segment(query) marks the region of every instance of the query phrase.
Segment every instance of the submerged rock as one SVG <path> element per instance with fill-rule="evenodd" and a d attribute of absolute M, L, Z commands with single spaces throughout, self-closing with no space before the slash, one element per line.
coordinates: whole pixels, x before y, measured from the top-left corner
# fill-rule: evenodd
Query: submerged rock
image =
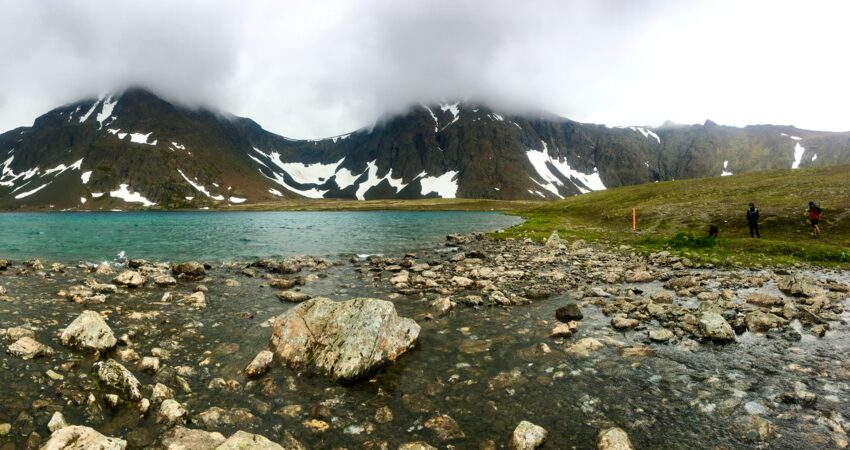
<path fill-rule="evenodd" d="M 41 450 L 122 450 L 126 448 L 127 442 L 121 439 L 104 436 L 95 430 L 91 428 L 83 426 L 67 426 L 52 433 L 49 439 L 41 448 Z"/>
<path fill-rule="evenodd" d="M 30 337 L 22 337 L 16 341 L 7 348 L 7 353 L 25 360 L 28 360 L 40 357 L 47 357 L 51 356 L 55 353 L 53 349 L 36 341 Z"/>
<path fill-rule="evenodd" d="M 60 337 L 60 341 L 63 346 L 84 350 L 95 351 L 104 351 L 110 349 L 116 345 L 117 341 L 111 329 L 97 312 L 91 311 L 84 311 L 64 330 Z"/>
<path fill-rule="evenodd" d="M 455 420 L 446 414 L 442 414 L 431 418 L 423 425 L 434 432 L 440 440 L 447 440 L 462 439 L 466 436 Z"/>
<path fill-rule="evenodd" d="M 289 310 L 275 320 L 270 344 L 277 357 L 284 363 L 294 368 L 310 367 L 328 376 L 335 381 L 353 381 L 363 377 L 378 367 L 394 360 L 415 346 L 421 328 L 413 320 L 399 317 L 392 302 L 375 299 L 361 298 L 343 302 L 336 302 L 320 296 Z"/>
<path fill-rule="evenodd" d="M 198 262 L 194 261 L 191 261 L 173 265 L 171 269 L 173 274 L 177 275 L 178 277 L 182 276 L 184 277 L 195 278 L 202 277 L 206 274 L 204 265 Z"/>
<path fill-rule="evenodd" d="M 626 432 L 620 428 L 615 427 L 602 430 L 599 434 L 596 441 L 596 450 L 633 450 L 633 447 Z"/>
<path fill-rule="evenodd" d="M 248 378 L 260 376 L 267 372 L 272 362 L 274 354 L 271 351 L 265 350 L 255 356 L 255 357 L 247 367 L 246 366 L 245 373 Z"/>
<path fill-rule="evenodd" d="M 284 450 L 283 447 L 262 436 L 241 431 L 237 431 L 225 441 L 215 448 L 215 450 L 246 450 L 250 449 L 261 450 Z"/>
<path fill-rule="evenodd" d="M 577 304 L 573 303 L 569 303 L 562 307 L 561 307 L 556 310 L 556 319 L 561 322 L 568 323 L 572 321 L 579 321 L 583 319 L 583 314 L 580 308 Z"/>
<path fill-rule="evenodd" d="M 126 399 L 137 401 L 142 398 L 139 382 L 133 374 L 121 364 L 111 359 L 105 361 L 96 363 L 95 366 L 100 382 L 122 393 Z"/>
<path fill-rule="evenodd" d="M 527 421 L 521 421 L 514 431 L 507 447 L 511 450 L 534 450 L 541 446 L 546 439 L 548 434 L 544 428 Z"/>

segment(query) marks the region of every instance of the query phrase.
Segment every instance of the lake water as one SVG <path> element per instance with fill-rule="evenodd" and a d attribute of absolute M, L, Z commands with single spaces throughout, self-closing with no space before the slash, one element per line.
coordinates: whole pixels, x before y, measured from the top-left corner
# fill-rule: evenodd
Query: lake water
<path fill-rule="evenodd" d="M 330 256 L 334 257 L 360 254 L 395 253 L 443 245 L 446 234 L 494 231 L 521 223 L 521 218 L 486 212 L 423 212 L 371 211 L 367 212 L 160 212 L 0 213 L 0 258 L 13 259 L 39 258 L 56 261 L 96 261 L 112 259 L 123 250 L 128 258 L 164 260 L 199 259 L 209 261 L 237 260 L 298 255 Z"/>

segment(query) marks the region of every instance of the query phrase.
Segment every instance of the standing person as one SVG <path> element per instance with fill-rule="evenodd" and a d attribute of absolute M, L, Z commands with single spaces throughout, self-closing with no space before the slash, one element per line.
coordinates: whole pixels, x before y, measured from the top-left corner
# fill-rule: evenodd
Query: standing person
<path fill-rule="evenodd" d="M 812 228 L 812 238 L 818 238 L 820 234 L 819 223 L 821 218 L 822 210 L 818 205 L 810 201 L 808 205 L 809 205 L 808 213 Z"/>
<path fill-rule="evenodd" d="M 748 221 L 751 238 L 753 237 L 760 238 L 759 230 L 758 226 L 759 216 L 759 210 L 755 206 L 753 202 L 751 202 L 747 211 L 747 221 Z"/>

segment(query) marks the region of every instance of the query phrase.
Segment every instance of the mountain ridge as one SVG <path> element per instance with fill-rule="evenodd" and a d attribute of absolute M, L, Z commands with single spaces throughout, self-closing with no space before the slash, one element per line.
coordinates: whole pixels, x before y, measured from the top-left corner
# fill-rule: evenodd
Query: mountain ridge
<path fill-rule="evenodd" d="M 550 114 L 514 115 L 499 112 L 478 103 L 413 104 L 407 113 L 378 119 L 372 126 L 324 139 L 293 139 L 270 132 L 253 120 L 206 108 L 188 108 L 169 102 L 144 89 L 132 88 L 119 93 L 75 102 L 54 109 L 36 119 L 31 127 L 22 127 L 0 134 L 0 209 L 117 209 L 147 207 L 168 209 L 201 208 L 302 197 L 356 199 L 454 197 L 493 199 L 555 199 L 615 186 L 779 168 L 850 163 L 850 133 L 807 131 L 790 126 L 754 125 L 740 128 L 714 124 L 647 127 L 615 127 L 577 122 Z"/>

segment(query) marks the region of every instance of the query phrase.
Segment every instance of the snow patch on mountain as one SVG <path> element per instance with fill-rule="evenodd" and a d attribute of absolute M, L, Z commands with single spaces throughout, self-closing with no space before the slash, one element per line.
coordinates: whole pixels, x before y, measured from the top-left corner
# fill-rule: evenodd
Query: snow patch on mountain
<path fill-rule="evenodd" d="M 56 177 L 67 170 L 80 170 L 82 162 L 84 158 L 83 157 L 69 166 L 65 166 L 64 164 L 60 164 L 53 168 L 49 169 L 44 172 L 43 177 L 54 173 L 56 173 Z"/>
<path fill-rule="evenodd" d="M 791 167 L 793 169 L 798 169 L 800 165 L 803 155 L 806 149 L 797 142 L 794 149 L 794 160 Z"/>
<path fill-rule="evenodd" d="M 801 137 L 789 135 L 785 133 L 780 133 L 781 136 L 787 137 L 793 140 L 794 140 L 798 141 L 802 139 Z"/>
<path fill-rule="evenodd" d="M 628 127 L 632 130 L 638 132 L 644 136 L 646 138 L 652 137 L 656 139 L 659 144 L 661 143 L 660 137 L 657 134 L 650 130 L 645 129 L 641 127 Z"/>
<path fill-rule="evenodd" d="M 587 174 L 572 169 L 566 160 L 562 161 L 558 158 L 554 158 L 549 155 L 547 143 L 541 140 L 543 147 L 542 151 L 530 149 L 526 152 L 528 158 L 538 175 L 543 181 L 539 181 L 531 177 L 532 181 L 560 198 L 563 198 L 557 186 L 563 186 L 563 182 L 550 170 L 549 166 L 551 166 L 560 173 L 562 177 L 570 180 L 581 193 L 606 189 L 596 168 L 593 173 Z"/>
<path fill-rule="evenodd" d="M 456 198 L 458 187 L 457 179 L 458 171 L 453 170 L 447 172 L 442 175 L 428 177 L 423 174 L 420 174 L 419 180 L 422 187 L 421 192 L 423 196 L 431 193 L 435 193 L 442 198 Z"/>
<path fill-rule="evenodd" d="M 270 193 L 275 196 L 280 197 L 284 196 L 283 195 L 281 192 L 276 189 L 272 188 L 271 188 L 267 191 Z"/>
<path fill-rule="evenodd" d="M 362 174 L 356 175 L 352 174 L 350 170 L 345 168 L 341 168 L 335 173 L 335 177 L 334 179 L 337 185 L 340 189 L 344 189 L 352 185 Z"/>
<path fill-rule="evenodd" d="M 99 125 L 99 129 L 103 127 L 103 122 L 111 117 L 114 109 L 118 102 L 118 99 L 113 100 L 113 96 L 109 96 L 105 101 L 103 101 L 101 112 L 95 117 Z"/>
<path fill-rule="evenodd" d="M 156 205 L 156 203 L 150 201 L 144 197 L 139 193 L 130 191 L 127 184 L 120 184 L 118 190 L 113 191 L 109 191 L 110 197 L 119 198 L 126 202 L 131 203 L 141 203 L 142 205 L 147 207 Z"/>
<path fill-rule="evenodd" d="M 367 163 L 367 179 L 360 183 L 355 196 L 360 200 L 365 200 L 365 195 L 368 190 L 386 180 L 391 186 L 395 188 L 397 193 L 407 186 L 400 178 L 396 179 L 392 177 L 392 169 L 389 170 L 385 176 L 381 177 L 377 175 L 378 172 L 377 159 Z"/>
<path fill-rule="evenodd" d="M 100 103 L 101 99 L 98 99 L 84 115 L 79 118 L 79 123 L 84 123 L 91 115 L 95 110 Z"/>
<path fill-rule="evenodd" d="M 171 145 L 176 149 L 185 150 L 186 148 L 185 146 L 173 141 L 172 140 Z"/>
<path fill-rule="evenodd" d="M 322 184 L 335 174 L 339 165 L 341 165 L 345 158 L 340 159 L 338 162 L 327 164 L 318 163 L 306 164 L 295 162 L 285 163 L 281 161 L 277 153 L 273 151 L 271 160 L 279 167 L 285 171 L 294 181 L 300 184 Z"/>
<path fill-rule="evenodd" d="M 446 103 L 440 105 L 440 109 L 444 112 L 449 111 L 453 114 L 453 120 L 448 124 L 442 128 L 443 130 L 454 123 L 458 121 L 460 117 L 459 103 L 458 102 L 451 104 Z"/>
<path fill-rule="evenodd" d="M 434 130 L 436 134 L 439 131 L 438 126 L 439 126 L 439 122 L 437 117 L 431 109 L 431 108 L 424 104 L 421 104 L 422 107 L 426 109 L 433 119 L 435 123 L 435 125 Z"/>
<path fill-rule="evenodd" d="M 152 132 L 148 132 L 147 134 L 139 133 L 131 133 L 130 136 L 131 142 L 135 143 L 155 146 L 157 143 L 157 139 L 152 142 L 148 142 L 148 139 Z"/>
<path fill-rule="evenodd" d="M 92 172 L 93 171 L 86 171 L 81 174 L 81 180 L 83 184 L 87 184 L 89 182 Z"/>
<path fill-rule="evenodd" d="M 316 199 L 323 198 L 328 191 L 326 190 L 322 191 L 315 188 L 306 189 L 299 189 L 289 185 L 286 182 L 282 175 L 276 172 L 273 172 L 273 178 L 269 178 L 274 181 L 286 189 L 290 191 L 301 195 L 308 198 L 312 198 Z M 261 174 L 265 176 L 260 169 Z"/>
<path fill-rule="evenodd" d="M 248 199 L 244 198 L 235 196 L 230 196 L 228 199 L 229 202 L 235 204 L 239 204 L 243 203 Z"/>

